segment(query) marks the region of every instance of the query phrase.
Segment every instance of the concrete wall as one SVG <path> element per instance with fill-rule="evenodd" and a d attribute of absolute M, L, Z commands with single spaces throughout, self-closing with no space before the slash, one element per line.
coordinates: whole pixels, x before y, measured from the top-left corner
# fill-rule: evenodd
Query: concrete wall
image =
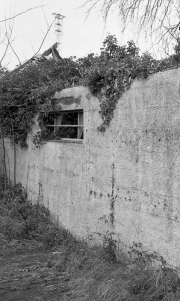
<path fill-rule="evenodd" d="M 29 198 L 34 202 L 40 201 L 49 208 L 57 222 L 80 236 L 86 236 L 95 232 L 104 232 L 107 228 L 105 221 L 113 213 L 114 219 L 113 223 L 117 237 L 126 245 L 131 245 L 135 242 L 141 242 L 145 250 L 159 252 L 171 265 L 180 266 L 180 188 L 180 114 L 179 110 L 180 96 L 180 68 L 152 75 L 147 80 L 135 80 L 130 90 L 127 91 L 119 101 L 110 126 L 105 133 L 98 132 L 97 127 L 102 123 L 99 114 L 99 101 L 90 94 L 87 88 L 79 87 L 63 90 L 55 95 L 63 109 L 84 109 L 84 128 L 85 134 L 83 144 L 76 143 L 48 142 L 36 149 L 32 142 L 32 136 L 27 137 L 29 146 L 27 150 L 17 149 L 17 178 L 27 189 Z M 8 139 L 6 139 L 6 149 L 9 158 L 11 173 L 13 172 L 13 155 L 12 148 Z M 39 128 L 34 124 L 33 133 Z"/>

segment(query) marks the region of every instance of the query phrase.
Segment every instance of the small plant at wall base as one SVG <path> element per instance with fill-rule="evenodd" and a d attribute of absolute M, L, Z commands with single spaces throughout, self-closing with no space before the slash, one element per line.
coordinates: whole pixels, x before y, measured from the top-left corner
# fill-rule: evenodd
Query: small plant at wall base
<path fill-rule="evenodd" d="M 167 268 L 167 264 L 166 260 L 155 252 L 148 252 L 143 249 L 142 243 L 139 243 L 133 242 L 132 246 L 130 247 L 128 253 L 132 261 L 133 262 L 137 264 L 147 265 L 152 266 L 156 261 L 160 267 L 161 266 L 164 270 L 164 268 Z"/>

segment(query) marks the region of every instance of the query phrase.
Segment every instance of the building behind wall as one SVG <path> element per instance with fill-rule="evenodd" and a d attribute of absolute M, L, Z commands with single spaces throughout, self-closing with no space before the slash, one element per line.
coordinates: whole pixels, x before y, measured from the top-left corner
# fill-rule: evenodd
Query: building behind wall
<path fill-rule="evenodd" d="M 180 69 L 175 69 L 152 75 L 147 80 L 135 80 L 130 89 L 124 93 L 123 97 L 119 101 L 110 125 L 104 133 L 98 131 L 97 127 L 102 123 L 99 113 L 99 100 L 91 95 L 88 88 L 80 87 L 69 88 L 55 94 L 56 102 L 62 110 L 71 112 L 74 110 L 83 115 L 83 119 L 79 117 L 84 126 L 83 139 L 52 141 L 45 141 L 38 150 L 33 143 L 33 136 L 38 130 L 37 117 L 36 115 L 32 133 L 28 137 L 28 148 L 24 150 L 17 147 L 17 181 L 21 182 L 27 190 L 29 199 L 33 202 L 38 201 L 49 208 L 54 220 L 82 238 L 97 232 L 104 233 L 107 228 L 106 220 L 109 220 L 109 226 L 113 228 L 119 240 L 125 245 L 130 246 L 134 243 L 142 242 L 143 248 L 149 251 L 156 251 L 175 267 L 180 265 L 179 253 L 180 249 L 180 134 Z M 5 137 L 6 150 L 10 164 L 11 176 L 13 173 L 13 151 L 9 139 Z"/>

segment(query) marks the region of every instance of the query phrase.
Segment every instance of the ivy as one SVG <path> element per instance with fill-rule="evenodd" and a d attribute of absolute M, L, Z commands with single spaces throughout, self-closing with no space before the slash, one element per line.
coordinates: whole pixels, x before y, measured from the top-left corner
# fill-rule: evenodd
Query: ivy
<path fill-rule="evenodd" d="M 17 69 L 12 72 L 8 72 L 1 78 L 0 87 L 0 122 L 4 135 L 11 135 L 15 141 L 15 143 L 20 143 L 21 147 L 27 147 L 26 141 L 27 135 L 30 131 L 33 123 L 33 117 L 35 113 L 41 112 L 45 108 L 47 109 L 51 107 L 51 99 L 54 93 L 57 91 L 72 85 L 72 81 L 76 81 L 80 76 L 76 62 L 71 58 L 58 61 L 50 60 L 36 64 L 27 65 L 23 68 Z"/>
<path fill-rule="evenodd" d="M 129 41 L 127 45 L 121 46 L 118 45 L 116 37 L 109 34 L 103 43 L 103 49 L 102 47 L 100 56 L 89 55 L 84 59 L 84 63 L 88 64 L 88 71 L 86 67 L 84 71 L 85 78 L 87 77 L 86 83 L 89 87 L 92 94 L 98 97 L 100 102 L 100 115 L 102 119 L 102 123 L 98 128 L 98 130 L 104 132 L 109 125 L 114 115 L 114 111 L 116 108 L 117 102 L 124 92 L 130 88 L 132 83 L 135 78 L 147 78 L 150 74 L 166 70 L 170 68 L 175 68 L 179 67 L 180 59 L 180 39 L 178 40 L 174 50 L 175 50 L 175 54 L 161 60 L 156 60 L 147 52 L 141 55 L 139 53 L 139 49 L 133 41 Z"/>
<path fill-rule="evenodd" d="M 81 85 L 88 86 L 92 94 L 96 96 L 100 102 L 100 115 L 103 123 L 97 129 L 103 133 L 109 125 L 113 117 L 117 102 L 124 92 L 130 88 L 132 83 L 135 78 L 147 78 L 150 74 L 171 68 L 175 68 L 179 67 L 180 59 L 180 39 L 177 40 L 177 44 L 174 49 L 175 53 L 167 58 L 160 60 L 154 59 L 149 53 L 139 54 L 139 48 L 135 45 L 133 41 L 129 41 L 127 45 L 121 46 L 118 45 L 116 37 L 112 35 L 108 35 L 103 43 L 100 55 L 89 54 L 85 57 L 78 59 L 74 57 L 63 59 L 57 61 L 52 59 L 41 62 L 31 63 L 20 66 L 12 72 L 5 70 L 1 70 L 0 75 L 0 124 L 4 134 L 10 134 L 15 143 L 20 143 L 21 147 L 27 147 L 26 138 L 32 127 L 34 113 L 40 113 L 39 122 L 41 130 L 34 139 L 35 144 L 38 145 L 40 141 L 49 135 L 47 128 L 43 125 L 44 121 L 41 112 L 47 112 L 55 109 L 52 105 L 51 99 L 54 93 L 68 87 L 76 85 Z M 57 139 L 61 136 L 58 136 L 54 139 Z"/>

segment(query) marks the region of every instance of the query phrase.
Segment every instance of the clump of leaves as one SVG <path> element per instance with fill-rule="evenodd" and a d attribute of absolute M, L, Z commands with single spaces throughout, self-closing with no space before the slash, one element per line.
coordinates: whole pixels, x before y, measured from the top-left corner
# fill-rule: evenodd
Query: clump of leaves
<path fill-rule="evenodd" d="M 91 93 L 99 98 L 100 104 L 100 110 L 99 112 L 102 119 L 102 124 L 97 128 L 101 131 L 104 132 L 109 125 L 113 117 L 116 106 L 119 99 L 126 90 L 130 88 L 132 83 L 135 78 L 147 78 L 150 74 L 170 68 L 177 67 L 179 48 L 179 40 L 175 50 L 176 54 L 161 60 L 157 60 L 152 57 L 150 53 L 139 54 L 139 49 L 132 40 L 126 43 L 128 45 L 120 46 L 118 45 L 116 37 L 113 35 L 108 35 L 104 41 L 101 49 L 101 53 L 98 57 L 91 53 L 83 59 L 80 59 L 79 61 L 85 84 L 89 86 Z"/>
<path fill-rule="evenodd" d="M 51 105 L 51 96 L 57 91 L 72 85 L 72 83 L 76 82 L 81 76 L 77 68 L 77 64 L 72 58 L 56 61 L 52 59 L 34 64 L 28 64 L 23 67 L 20 67 L 11 72 L 7 72 L 1 79 L 0 86 L 0 122 L 5 135 L 11 135 L 15 141 L 15 144 L 19 142 L 22 147 L 27 146 L 26 141 L 27 135 L 30 131 L 33 123 L 33 116 L 42 109 L 44 105 Z"/>
<path fill-rule="evenodd" d="M 89 68 L 87 71 L 86 67 L 83 71 L 88 85 L 92 94 L 98 96 L 100 101 L 100 115 L 102 119 L 102 124 L 97 128 L 101 131 L 105 131 L 113 117 L 114 111 L 116 107 L 118 100 L 123 94 L 130 86 L 134 78 L 143 76 L 147 77 L 148 72 L 148 68 L 152 67 L 153 63 L 153 59 L 148 55 L 140 57 L 139 54 L 139 50 L 136 46 L 133 41 L 128 42 L 127 46 L 120 46 L 118 45 L 116 37 L 112 35 L 108 35 L 103 44 L 103 48 L 101 48 L 101 52 L 100 56 L 96 56 L 92 55 L 85 58 L 84 61 L 85 67 L 88 63 Z"/>

